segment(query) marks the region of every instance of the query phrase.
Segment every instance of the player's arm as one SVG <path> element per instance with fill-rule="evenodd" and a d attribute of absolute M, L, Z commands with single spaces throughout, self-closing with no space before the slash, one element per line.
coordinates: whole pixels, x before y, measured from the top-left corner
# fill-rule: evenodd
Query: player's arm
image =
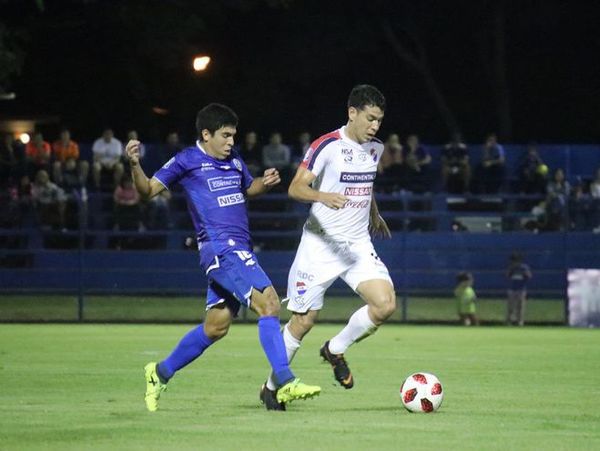
<path fill-rule="evenodd" d="M 130 162 L 132 179 L 137 190 L 144 199 L 148 199 L 154 197 L 165 189 L 164 185 L 155 178 L 149 179 L 141 167 L 139 160 L 140 154 L 140 142 L 136 140 L 130 140 L 126 147 L 126 155 Z"/>
<path fill-rule="evenodd" d="M 369 230 L 372 236 L 376 237 L 387 238 L 391 238 L 391 233 L 385 221 L 381 216 L 379 212 L 374 193 L 372 193 L 370 213 Z"/>
<path fill-rule="evenodd" d="M 254 178 L 251 184 L 246 191 L 246 196 L 252 198 L 266 193 L 273 187 L 281 182 L 281 179 L 278 171 L 274 168 L 270 168 L 265 170 L 263 176 Z"/>
<path fill-rule="evenodd" d="M 322 192 L 314 189 L 311 186 L 316 177 L 311 171 L 300 165 L 288 189 L 288 195 L 294 200 L 305 203 L 320 202 L 328 207 L 336 210 L 344 207 L 345 204 L 348 200 L 347 196 L 337 193 Z"/>

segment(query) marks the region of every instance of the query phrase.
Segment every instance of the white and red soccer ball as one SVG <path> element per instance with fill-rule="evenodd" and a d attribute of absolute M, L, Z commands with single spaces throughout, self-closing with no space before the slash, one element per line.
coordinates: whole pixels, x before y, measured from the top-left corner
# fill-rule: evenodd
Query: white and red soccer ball
<path fill-rule="evenodd" d="M 440 406 L 443 400 L 443 389 L 441 384 L 437 377 L 429 373 L 419 372 L 410 375 L 403 383 L 400 389 L 400 395 L 402 402 L 406 409 L 412 412 L 428 413 L 435 412 Z"/>

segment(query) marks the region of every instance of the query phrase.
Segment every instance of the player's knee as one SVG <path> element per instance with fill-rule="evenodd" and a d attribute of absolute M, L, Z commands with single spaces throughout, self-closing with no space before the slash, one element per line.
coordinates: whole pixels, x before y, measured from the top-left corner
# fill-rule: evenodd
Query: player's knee
<path fill-rule="evenodd" d="M 314 325 L 315 317 L 309 313 L 304 314 L 296 313 L 293 314 L 289 324 L 290 331 L 294 337 L 298 338 L 302 338 L 311 330 Z"/>
<path fill-rule="evenodd" d="M 280 303 L 279 298 L 273 288 L 269 287 L 261 294 L 260 298 L 256 299 L 256 302 L 254 302 L 254 308 L 256 312 L 259 316 L 279 316 L 280 308 Z"/>
<path fill-rule="evenodd" d="M 394 291 L 390 289 L 390 291 L 380 294 L 377 298 L 371 305 L 377 320 L 383 321 L 390 317 L 394 313 L 396 309 L 396 297 Z"/>
<path fill-rule="evenodd" d="M 204 332 L 211 340 L 215 341 L 220 339 L 224 337 L 228 332 L 229 328 L 229 324 L 212 324 L 204 323 Z"/>

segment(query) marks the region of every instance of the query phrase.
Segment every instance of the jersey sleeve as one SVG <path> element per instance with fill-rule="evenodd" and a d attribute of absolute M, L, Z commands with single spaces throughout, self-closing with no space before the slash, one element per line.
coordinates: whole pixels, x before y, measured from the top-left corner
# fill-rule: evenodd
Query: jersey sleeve
<path fill-rule="evenodd" d="M 238 157 L 239 161 L 241 162 L 241 166 L 242 178 L 241 183 L 242 191 L 245 193 L 252 183 L 254 179 L 250 173 L 247 166 L 244 161 L 240 158 Z"/>
<path fill-rule="evenodd" d="M 307 169 L 317 176 L 321 173 L 323 169 L 327 164 L 334 145 L 331 144 L 338 140 L 334 139 L 322 141 L 321 143 L 316 142 L 312 144 L 307 151 L 301 164 L 301 166 Z"/>
<path fill-rule="evenodd" d="M 184 168 L 181 161 L 178 157 L 181 154 L 177 154 L 164 164 L 154 175 L 157 180 L 169 190 L 173 185 L 179 181 L 181 177 L 184 172 Z"/>

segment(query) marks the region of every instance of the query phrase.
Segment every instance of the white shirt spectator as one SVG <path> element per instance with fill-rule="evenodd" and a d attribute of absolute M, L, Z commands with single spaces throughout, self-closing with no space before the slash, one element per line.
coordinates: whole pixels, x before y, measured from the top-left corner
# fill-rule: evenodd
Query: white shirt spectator
<path fill-rule="evenodd" d="M 123 152 L 123 147 L 121 141 L 113 137 L 108 142 L 102 137 L 94 142 L 92 149 L 95 160 L 96 159 L 104 166 L 112 166 L 119 162 Z"/>

